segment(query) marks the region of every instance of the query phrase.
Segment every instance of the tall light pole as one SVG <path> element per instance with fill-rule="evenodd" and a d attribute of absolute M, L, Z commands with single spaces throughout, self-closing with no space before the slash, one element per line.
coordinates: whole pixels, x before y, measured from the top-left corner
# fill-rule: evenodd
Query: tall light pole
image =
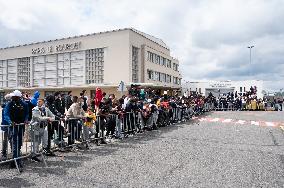
<path fill-rule="evenodd" d="M 251 65 L 251 59 L 252 61 L 251 55 L 251 51 L 254 46 L 248 46 L 247 48 L 251 49 L 250 50 L 250 67 Z M 252 72 L 250 72 L 250 73 L 252 77 Z M 252 71 L 252 70 L 251 69 L 251 71 Z"/>

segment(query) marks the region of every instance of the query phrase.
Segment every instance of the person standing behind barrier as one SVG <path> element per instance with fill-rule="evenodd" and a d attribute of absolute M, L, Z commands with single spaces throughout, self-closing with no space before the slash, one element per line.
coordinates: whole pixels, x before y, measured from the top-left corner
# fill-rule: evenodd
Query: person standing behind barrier
<path fill-rule="evenodd" d="M 61 96 L 60 92 L 56 92 L 54 95 L 55 99 L 54 103 L 55 105 L 55 109 L 56 107 L 57 111 L 61 113 L 61 114 L 65 114 L 65 104 L 64 100 Z"/>
<path fill-rule="evenodd" d="M 5 121 L 4 116 L 4 110 L 6 106 L 6 104 L 11 100 L 11 96 L 13 96 L 9 93 L 10 94 L 5 95 L 4 100 L 5 98 L 5 102 L 2 106 L 2 119 L 1 126 L 2 124 L 1 130 L 3 131 L 2 138 L 2 148 L 1 155 L 2 153 L 1 160 L 1 161 L 5 161 L 7 158 L 8 142 L 9 131 L 8 126 L 9 125 L 7 121 Z"/>
<path fill-rule="evenodd" d="M 146 129 L 150 131 L 152 130 L 152 126 L 153 120 L 152 116 L 151 109 L 149 106 L 151 101 L 151 99 L 148 99 L 147 103 L 144 104 L 143 109 L 141 113 L 141 122 L 143 129 Z"/>
<path fill-rule="evenodd" d="M 79 128 L 81 126 L 79 122 L 80 122 L 80 119 L 84 117 L 85 113 L 77 96 L 73 96 L 73 104 L 72 104 L 67 112 L 66 116 L 67 118 L 68 130 L 70 134 L 68 136 L 68 145 L 71 145 L 75 143 L 75 137 L 78 141 L 80 135 Z M 77 136 L 76 134 L 77 132 Z"/>
<path fill-rule="evenodd" d="M 44 154 L 48 156 L 54 156 L 54 153 L 50 151 L 50 145 L 48 145 L 48 131 L 45 129 L 48 124 L 55 120 L 55 116 L 48 108 L 44 106 L 44 99 L 39 99 L 38 102 L 37 106 L 32 109 L 32 119 L 30 124 L 31 134 L 31 139 L 33 143 L 33 154 L 32 159 L 39 162 L 42 161 L 36 157 L 36 155 L 39 151 L 39 146 L 41 142 L 42 142 Z"/>
<path fill-rule="evenodd" d="M 149 107 L 151 110 L 151 111 L 153 118 L 153 123 L 152 128 L 153 130 L 157 130 L 158 128 L 157 124 L 159 112 L 158 110 L 158 106 L 156 105 L 157 99 L 153 99 L 155 100 L 151 100 Z"/>
<path fill-rule="evenodd" d="M 22 95 L 20 91 L 19 90 L 15 90 L 11 95 L 12 99 L 11 101 L 7 103 L 7 105 L 4 110 L 4 118 L 6 122 L 10 125 L 13 125 L 9 128 L 10 138 L 12 139 L 13 157 L 16 161 L 19 169 L 21 173 L 23 167 L 21 159 L 18 159 L 17 158 L 21 157 L 21 149 L 23 142 L 23 137 L 25 130 L 25 125 L 28 121 L 28 117 L 29 113 L 27 104 L 21 99 Z M 12 161 L 10 168 L 15 168 L 16 164 Z"/>
<path fill-rule="evenodd" d="M 31 121 L 32 117 L 32 109 L 37 106 L 37 102 L 40 96 L 40 92 L 39 91 L 35 91 L 33 97 L 30 97 L 27 93 L 26 96 L 25 95 L 24 99 L 28 106 L 29 110 L 29 116 L 28 121 Z M 25 129 L 24 140 L 25 141 L 27 142 L 30 141 L 29 134 L 30 136 L 30 133 L 28 127 L 29 125 L 27 124 Z"/>
<path fill-rule="evenodd" d="M 46 97 L 46 105 L 51 112 L 55 115 L 55 120 L 57 121 L 52 121 L 52 122 L 48 124 L 48 146 L 50 149 L 51 145 L 51 140 L 53 136 L 55 131 L 56 131 L 58 138 L 54 140 L 54 143 L 58 145 L 58 147 L 63 147 L 65 144 L 64 139 L 63 141 L 64 128 L 61 124 L 61 119 L 65 118 L 64 117 L 64 114 L 61 114 L 56 108 L 54 102 L 55 99 L 54 96 L 50 95 Z"/>
<path fill-rule="evenodd" d="M 103 99 L 100 103 L 100 105 L 97 112 L 96 130 L 96 134 L 95 135 L 96 141 L 99 146 L 100 142 L 102 144 L 107 144 L 104 133 L 107 121 L 108 115 L 109 117 L 109 112 L 111 107 L 107 99 Z"/>
<path fill-rule="evenodd" d="M 87 94 L 86 90 L 83 90 L 80 94 L 80 96 L 82 100 L 82 105 L 83 103 L 82 107 L 85 112 L 87 111 L 88 107 L 88 97 L 86 96 Z"/>
<path fill-rule="evenodd" d="M 67 111 L 68 111 L 73 102 L 72 101 L 72 91 L 70 91 L 69 90 L 68 95 L 65 96 L 65 106 Z"/>
<path fill-rule="evenodd" d="M 83 128 L 83 134 L 84 140 L 88 142 L 90 141 L 90 137 L 94 135 L 95 135 L 94 123 L 96 120 L 96 116 L 91 109 L 92 108 L 87 108 L 87 112 L 85 114 L 85 122 Z M 88 148 L 88 143 L 86 143 L 86 148 Z"/>
<path fill-rule="evenodd" d="M 126 120 L 124 122 L 127 124 L 123 127 L 125 128 L 124 132 L 126 133 L 126 129 L 127 129 L 127 133 L 133 133 L 135 128 L 134 113 L 133 113 L 136 109 L 137 107 L 136 102 L 134 98 L 130 96 L 125 108 L 125 112 L 126 112 L 124 119 Z"/>

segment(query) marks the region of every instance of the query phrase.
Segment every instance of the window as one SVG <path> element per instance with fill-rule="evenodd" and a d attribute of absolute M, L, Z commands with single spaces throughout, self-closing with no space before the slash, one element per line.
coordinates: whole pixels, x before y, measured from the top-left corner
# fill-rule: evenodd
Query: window
<path fill-rule="evenodd" d="M 160 64 L 160 56 L 158 55 L 156 55 L 156 64 Z"/>
<path fill-rule="evenodd" d="M 244 92 L 246 92 L 245 86 L 244 88 Z"/>
<path fill-rule="evenodd" d="M 150 54 L 151 54 L 148 50 L 147 52 L 147 61 L 150 61 Z"/>
<path fill-rule="evenodd" d="M 0 88 L 2 88 L 7 87 L 8 83 L 7 81 L 8 77 L 7 79 L 8 73 L 7 62 L 6 60 L 2 60 L 2 62 L 0 59 Z"/>
<path fill-rule="evenodd" d="M 242 87 L 240 87 L 240 93 L 242 93 Z"/>
<path fill-rule="evenodd" d="M 0 104 L 1 106 L 4 102 L 4 97 L 5 93 L 4 92 L 0 92 Z"/>
<path fill-rule="evenodd" d="M 153 80 L 154 78 L 154 72 L 151 70 L 147 70 L 148 78 L 149 80 Z"/>
<path fill-rule="evenodd" d="M 171 60 L 168 60 L 167 58 L 167 67 L 170 68 L 171 68 Z"/>
<path fill-rule="evenodd" d="M 166 58 L 162 57 L 162 66 L 166 66 Z"/>
<path fill-rule="evenodd" d="M 139 49 L 133 46 L 132 49 L 132 82 L 137 83 L 138 81 L 138 75 L 139 71 L 138 66 L 138 57 Z"/>
<path fill-rule="evenodd" d="M 87 84 L 98 83 L 103 83 L 104 81 L 104 48 L 98 48 L 96 49 L 87 50 L 86 53 L 86 82 Z"/>
<path fill-rule="evenodd" d="M 201 94 L 201 88 L 199 88 L 199 94 Z"/>
<path fill-rule="evenodd" d="M 17 67 L 18 75 L 17 77 L 18 81 L 18 86 L 20 86 L 25 87 L 30 86 L 30 58 L 28 57 L 24 57 L 26 58 L 19 58 L 18 61 L 18 69 Z"/>
<path fill-rule="evenodd" d="M 56 92 L 60 92 L 59 93 L 64 95 L 68 95 L 68 91 L 45 91 L 44 96 L 45 94 L 45 98 L 46 97 L 50 95 L 54 95 Z"/>
<path fill-rule="evenodd" d="M 159 73 L 157 72 L 155 72 L 155 76 L 154 79 L 155 81 L 159 81 Z"/>

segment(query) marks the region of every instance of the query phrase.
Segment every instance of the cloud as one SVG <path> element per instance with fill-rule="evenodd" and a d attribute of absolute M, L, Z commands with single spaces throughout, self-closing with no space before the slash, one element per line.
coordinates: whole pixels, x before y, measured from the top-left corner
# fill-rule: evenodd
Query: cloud
<path fill-rule="evenodd" d="M 283 71 L 284 65 L 284 0 L 218 0 L 214 1 L 206 0 L 179 0 L 175 1 L 169 0 L 157 1 L 143 0 L 84 0 L 80 1 L 74 0 L 63 0 L 59 1 L 53 0 L 46 1 L 42 0 L 0 0 L 0 47 L 4 47 L 14 45 L 96 32 L 128 27 L 132 27 L 162 39 L 171 49 L 172 55 L 180 60 L 180 68 L 185 80 L 202 80 L 211 79 L 234 80 L 261 79 L 267 81 L 265 85 L 268 89 L 275 90 L 283 87 L 284 75 Z M 252 63 L 250 65 L 248 45 L 254 45 L 252 52 Z"/>

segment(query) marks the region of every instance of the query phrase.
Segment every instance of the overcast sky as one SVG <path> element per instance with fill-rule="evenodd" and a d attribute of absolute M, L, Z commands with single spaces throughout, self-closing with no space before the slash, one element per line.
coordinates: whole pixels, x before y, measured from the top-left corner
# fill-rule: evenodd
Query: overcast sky
<path fill-rule="evenodd" d="M 53 39 L 129 27 L 133 27 L 139 30 L 160 38 L 170 47 L 172 55 L 180 60 L 180 67 L 184 80 L 237 80 L 258 79 L 265 80 L 265 87 L 270 90 L 278 90 L 284 86 L 284 0 L 173 0 L 65 0 L 0 0 L 0 47 L 4 47 L 14 45 Z M 252 51 L 252 64 L 250 64 L 248 46 L 255 45 Z"/>

